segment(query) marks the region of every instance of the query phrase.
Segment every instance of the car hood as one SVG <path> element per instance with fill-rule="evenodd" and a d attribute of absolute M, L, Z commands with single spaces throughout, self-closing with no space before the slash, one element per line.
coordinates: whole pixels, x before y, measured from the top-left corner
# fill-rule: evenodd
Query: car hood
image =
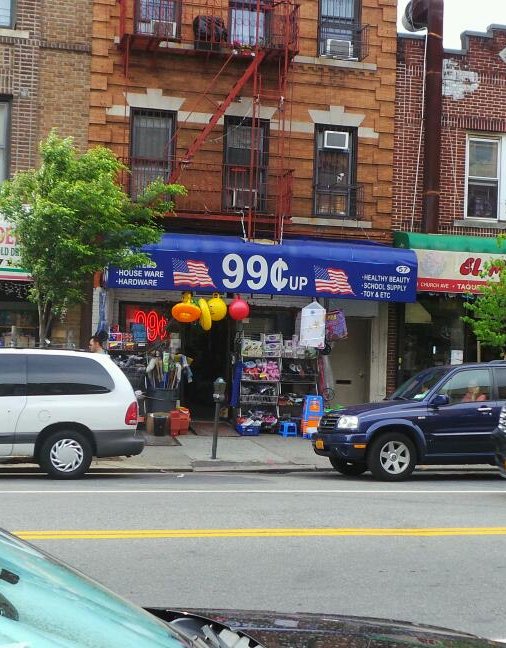
<path fill-rule="evenodd" d="M 405 410 L 409 410 L 422 404 L 421 402 L 413 400 L 406 401 L 404 400 L 389 400 L 373 403 L 367 403 L 349 406 L 342 409 L 336 410 L 329 412 L 330 415 L 340 416 L 344 414 L 349 415 L 358 415 L 371 412 L 381 411 L 386 414 L 392 411 L 395 412 L 401 412 Z"/>
<path fill-rule="evenodd" d="M 390 646 L 427 646 L 464 648 L 469 647 L 502 646 L 500 644 L 468 634 L 438 627 L 417 625 L 405 622 L 382 619 L 324 614 L 298 613 L 290 614 L 262 611 L 239 611 L 204 609 L 186 610 L 173 610 L 157 608 L 147 608 L 149 612 L 172 625 L 177 625 L 183 613 L 187 631 L 194 636 L 200 628 L 211 620 L 241 634 L 244 633 L 259 644 L 249 644 L 249 648 L 284 648 L 324 648 L 328 647 L 365 648 L 386 648 Z"/>

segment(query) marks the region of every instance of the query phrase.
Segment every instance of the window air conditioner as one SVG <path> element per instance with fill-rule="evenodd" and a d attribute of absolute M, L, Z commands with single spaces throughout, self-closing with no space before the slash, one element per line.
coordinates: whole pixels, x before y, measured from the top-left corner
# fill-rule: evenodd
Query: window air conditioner
<path fill-rule="evenodd" d="M 325 54 L 330 56 L 334 56 L 338 58 L 347 59 L 353 58 L 353 44 L 351 41 L 335 39 L 326 39 L 326 45 Z"/>
<path fill-rule="evenodd" d="M 257 205 L 257 190 L 253 189 L 252 190 L 246 189 L 233 189 L 232 194 L 232 207 L 239 209 L 248 209 L 250 208 L 255 209 Z"/>
<path fill-rule="evenodd" d="M 332 131 L 328 130 L 329 131 L 324 131 L 323 149 L 328 149 L 349 150 L 349 132 Z"/>
<path fill-rule="evenodd" d="M 175 22 L 153 20 L 151 22 L 151 33 L 157 37 L 168 38 L 176 38 L 177 32 L 177 23 Z"/>

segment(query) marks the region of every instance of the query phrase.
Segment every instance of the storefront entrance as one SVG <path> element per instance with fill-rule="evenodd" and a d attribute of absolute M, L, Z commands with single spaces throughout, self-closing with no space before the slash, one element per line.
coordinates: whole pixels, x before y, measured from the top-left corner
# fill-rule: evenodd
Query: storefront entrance
<path fill-rule="evenodd" d="M 190 409 L 193 420 L 207 420 L 212 419 L 214 414 L 213 383 L 219 376 L 230 382 L 229 350 L 230 346 L 230 337 L 229 328 L 232 324 L 228 318 L 214 323 L 210 331 L 205 331 L 198 325 L 180 327 L 182 338 L 182 351 L 191 363 L 192 383 L 182 382 L 181 404 Z"/>
<path fill-rule="evenodd" d="M 366 318 L 347 318 L 348 338 L 335 342 L 330 356 L 330 360 L 335 382 L 335 395 L 331 405 L 350 405 L 368 402 L 369 398 L 369 383 L 370 351 L 371 321 Z"/>

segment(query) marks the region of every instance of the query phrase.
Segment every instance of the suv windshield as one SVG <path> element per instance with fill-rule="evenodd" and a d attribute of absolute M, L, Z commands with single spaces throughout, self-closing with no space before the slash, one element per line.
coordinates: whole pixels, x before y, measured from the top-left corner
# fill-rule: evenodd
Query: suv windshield
<path fill-rule="evenodd" d="M 404 383 L 390 396 L 388 400 L 421 400 L 441 379 L 447 372 L 449 368 L 443 367 L 435 367 L 423 371 L 410 378 Z"/>

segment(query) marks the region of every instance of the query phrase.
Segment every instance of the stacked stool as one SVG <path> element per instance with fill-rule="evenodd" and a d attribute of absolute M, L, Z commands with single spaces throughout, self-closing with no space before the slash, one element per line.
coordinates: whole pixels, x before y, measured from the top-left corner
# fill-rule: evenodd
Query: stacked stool
<path fill-rule="evenodd" d="M 286 438 L 287 437 L 292 437 L 292 436 L 296 437 L 298 433 L 297 428 L 297 424 L 292 421 L 279 421 L 279 429 L 278 434 Z"/>

